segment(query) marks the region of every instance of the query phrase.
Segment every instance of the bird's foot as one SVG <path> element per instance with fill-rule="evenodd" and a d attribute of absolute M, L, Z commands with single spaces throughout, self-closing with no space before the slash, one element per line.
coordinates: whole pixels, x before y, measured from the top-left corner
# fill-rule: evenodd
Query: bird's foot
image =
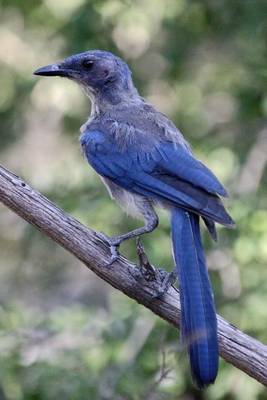
<path fill-rule="evenodd" d="M 111 266 L 119 257 L 120 256 L 119 251 L 119 247 L 121 242 L 118 237 L 109 237 L 103 233 L 99 231 L 98 235 L 101 239 L 109 245 L 111 256 L 109 263 L 108 262 L 107 266 Z"/>
<path fill-rule="evenodd" d="M 156 278 L 156 270 L 150 263 L 146 254 L 143 246 L 141 242 L 140 237 L 138 237 L 136 241 L 136 249 L 139 260 L 139 262 L 141 273 L 145 280 L 150 281 L 154 281 Z"/>
<path fill-rule="evenodd" d="M 159 299 L 163 297 L 168 291 L 171 286 L 176 282 L 177 276 L 175 271 L 173 271 L 169 273 L 167 271 L 160 269 L 158 271 L 159 279 L 158 277 L 159 285 L 156 289 L 157 292 L 154 296 L 153 294 L 153 298 Z"/>
<path fill-rule="evenodd" d="M 146 254 L 143 246 L 141 242 L 140 238 L 138 238 L 136 244 L 136 248 L 139 259 L 141 272 L 142 277 L 147 281 L 152 283 L 153 288 L 156 293 L 153 296 L 153 298 L 158 299 L 162 298 L 167 292 L 170 286 L 174 284 L 177 278 L 175 271 L 173 271 L 170 273 L 162 269 L 158 269 L 151 265 Z"/>

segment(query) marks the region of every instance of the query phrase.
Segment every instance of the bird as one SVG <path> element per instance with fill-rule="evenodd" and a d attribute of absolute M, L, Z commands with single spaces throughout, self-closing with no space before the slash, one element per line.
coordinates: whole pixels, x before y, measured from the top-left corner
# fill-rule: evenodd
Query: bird
<path fill-rule="evenodd" d="M 90 165 L 99 175 L 111 196 L 127 213 L 144 221 L 144 226 L 114 237 L 103 236 L 111 250 L 111 262 L 115 262 L 119 255 L 119 247 L 122 242 L 152 232 L 157 226 L 159 221 L 156 208 L 165 208 L 170 214 L 171 234 L 174 262 L 179 284 L 181 308 L 181 340 L 188 353 L 192 379 L 196 386 L 201 389 L 215 381 L 218 372 L 219 354 L 217 320 L 213 294 L 206 263 L 200 232 L 200 219 L 202 219 L 212 238 L 217 241 L 215 222 L 231 229 L 235 223 L 223 206 L 222 197 L 228 197 L 227 191 L 210 169 L 195 157 L 189 144 L 174 123 L 141 96 L 134 85 L 130 68 L 121 58 L 108 51 L 100 50 L 90 50 L 66 58 L 62 61 L 39 68 L 33 74 L 40 76 L 57 76 L 67 78 L 79 84 L 91 101 L 91 112 L 89 118 L 81 127 L 80 143 L 85 157 Z"/>

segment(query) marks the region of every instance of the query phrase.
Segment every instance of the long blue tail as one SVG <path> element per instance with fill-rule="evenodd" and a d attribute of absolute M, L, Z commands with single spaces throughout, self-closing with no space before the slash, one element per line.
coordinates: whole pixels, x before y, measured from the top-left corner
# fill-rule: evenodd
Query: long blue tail
<path fill-rule="evenodd" d="M 181 311 L 181 334 L 183 343 L 187 348 L 189 355 L 192 376 L 199 389 L 215 381 L 218 369 L 218 361 L 219 357 L 217 331 L 217 321 L 211 286 L 206 266 L 205 258 L 201 241 L 199 223 L 199 217 L 193 213 L 189 213 L 179 208 L 173 208 L 171 215 L 172 237 L 174 256 L 180 287 Z"/>

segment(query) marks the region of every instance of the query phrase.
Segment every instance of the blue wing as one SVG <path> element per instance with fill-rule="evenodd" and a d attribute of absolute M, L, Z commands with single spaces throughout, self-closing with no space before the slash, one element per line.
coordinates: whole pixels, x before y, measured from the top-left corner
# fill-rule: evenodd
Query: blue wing
<path fill-rule="evenodd" d="M 169 142 L 159 144 L 161 145 L 154 154 L 153 152 L 153 157 L 160 167 L 161 167 L 170 174 L 179 175 L 179 178 L 188 182 L 211 193 L 226 197 L 228 195 L 225 189 L 212 172 L 205 165 L 195 158 L 184 147 L 175 145 Z"/>
<path fill-rule="evenodd" d="M 218 195 L 226 195 L 226 191 L 210 170 L 197 160 L 185 149 L 170 142 L 158 142 L 151 147 L 138 145 L 138 141 L 130 147 L 122 147 L 113 135 L 108 135 L 100 131 L 96 130 L 84 133 L 81 142 L 88 161 L 99 174 L 110 179 L 125 189 L 138 194 L 146 196 L 157 201 L 162 201 L 197 213 L 207 218 L 228 226 L 233 226 L 233 221 L 226 212 Z"/>

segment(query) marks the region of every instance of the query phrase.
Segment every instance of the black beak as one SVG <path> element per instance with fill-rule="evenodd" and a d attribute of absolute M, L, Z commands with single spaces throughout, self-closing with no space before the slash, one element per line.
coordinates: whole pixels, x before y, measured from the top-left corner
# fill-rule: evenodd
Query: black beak
<path fill-rule="evenodd" d="M 35 71 L 34 70 L 34 75 L 47 76 L 54 76 L 69 77 L 71 72 L 71 71 L 66 68 L 65 68 L 59 64 L 52 64 L 40 68 Z"/>

